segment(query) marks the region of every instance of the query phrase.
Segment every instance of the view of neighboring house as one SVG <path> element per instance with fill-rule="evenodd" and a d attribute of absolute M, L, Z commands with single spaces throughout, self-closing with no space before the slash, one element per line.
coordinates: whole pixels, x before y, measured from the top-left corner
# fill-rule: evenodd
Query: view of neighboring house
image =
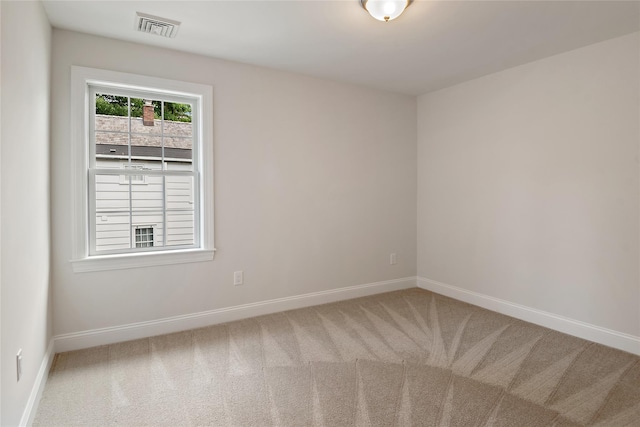
<path fill-rule="evenodd" d="M 103 170 L 95 175 L 95 252 L 101 252 L 134 248 L 193 245 L 195 233 L 194 226 L 194 176 L 154 175 L 152 171 L 193 171 L 193 123 L 154 119 L 143 124 L 143 118 L 95 114 L 95 149 L 96 169 Z M 114 173 L 102 173 L 105 169 L 115 169 Z M 135 171 L 140 173 L 125 175 L 124 171 Z"/>

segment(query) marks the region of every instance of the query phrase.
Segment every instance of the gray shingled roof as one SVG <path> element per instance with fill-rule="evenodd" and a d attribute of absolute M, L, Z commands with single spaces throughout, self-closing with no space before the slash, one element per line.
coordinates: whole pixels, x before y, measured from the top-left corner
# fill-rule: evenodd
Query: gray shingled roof
<path fill-rule="evenodd" d="M 128 145 L 98 144 L 96 146 L 96 155 L 103 156 L 125 157 L 128 156 Z M 162 147 L 142 146 L 131 146 L 131 157 L 149 157 L 162 158 Z M 165 147 L 164 156 L 165 158 L 191 160 L 192 158 L 192 150 L 176 148 L 169 148 Z"/>
<path fill-rule="evenodd" d="M 144 126 L 142 123 L 142 118 L 131 118 L 131 141 L 132 147 L 161 147 L 163 140 L 165 149 L 181 149 L 190 152 L 193 144 L 192 131 L 193 125 L 191 123 L 155 120 L 155 126 Z M 129 143 L 129 135 L 128 131 L 129 121 L 128 117 L 102 115 L 96 115 L 95 125 L 96 133 L 96 142 L 97 146 L 103 145 L 116 146 L 127 146 Z"/>

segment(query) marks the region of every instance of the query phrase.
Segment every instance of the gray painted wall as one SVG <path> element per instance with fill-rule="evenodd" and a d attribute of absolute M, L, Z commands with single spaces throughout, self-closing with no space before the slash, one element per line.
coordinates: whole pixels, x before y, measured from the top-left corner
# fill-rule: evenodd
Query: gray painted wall
<path fill-rule="evenodd" d="M 640 53 L 639 32 L 517 67 L 419 97 L 418 106 L 418 276 L 635 336 L 640 336 L 639 215 L 640 192 L 638 158 L 640 103 Z"/>
<path fill-rule="evenodd" d="M 55 29 L 53 35 L 52 92 L 52 252 L 55 335 L 175 316 L 242 304 L 416 275 L 416 258 L 416 98 L 183 53 Z M 69 211 L 71 207 L 69 149 L 69 84 L 71 64 L 211 85 L 214 93 L 215 207 L 216 258 L 209 262 L 124 270 L 73 274 L 69 261 L 71 254 Z M 233 271 L 244 270 L 245 285 L 233 287 Z M 398 265 L 389 265 L 389 253 L 397 253 Z"/>
<path fill-rule="evenodd" d="M 40 2 L 3 2 L 1 4 L 1 85 L 2 89 L 1 108 L 1 249 L 0 261 L 1 299 L 1 425 L 6 426 L 17 425 L 20 421 L 52 334 L 50 278 L 49 159 L 49 115 L 51 28 Z M 20 347 L 23 351 L 23 378 L 16 382 L 16 354 Z"/>

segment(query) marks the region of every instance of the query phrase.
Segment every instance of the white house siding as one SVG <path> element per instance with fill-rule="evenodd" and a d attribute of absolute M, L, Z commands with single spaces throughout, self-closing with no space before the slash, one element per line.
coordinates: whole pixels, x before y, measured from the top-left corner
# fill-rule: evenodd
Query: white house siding
<path fill-rule="evenodd" d="M 194 183 L 192 176 L 157 176 L 131 175 L 131 185 L 128 176 L 118 172 L 129 166 L 127 156 L 99 154 L 96 159 L 96 169 L 114 169 L 113 173 L 96 175 L 95 180 L 96 209 L 95 226 L 95 238 L 96 252 L 136 248 L 135 233 L 136 228 L 153 228 L 153 247 L 193 245 L 195 233 L 194 198 Z M 179 149 L 189 154 L 180 159 L 165 159 L 165 170 L 192 171 L 191 150 L 191 138 L 179 138 L 179 145 L 176 138 L 164 138 L 165 149 Z M 146 170 L 161 170 L 162 163 L 155 155 L 143 156 L 132 156 L 131 165 Z M 99 116 L 100 127 L 126 132 L 128 118 L 104 116 Z M 191 133 L 191 123 L 165 122 L 165 130 L 170 129 L 173 135 L 187 135 Z M 108 139 L 103 139 L 97 135 L 96 145 L 122 145 L 119 141 L 128 139 L 126 134 L 110 134 Z M 153 138 L 146 137 L 139 138 L 142 143 L 134 145 L 134 139 L 132 134 L 132 154 L 135 148 L 154 146 Z"/>
<path fill-rule="evenodd" d="M 194 187 L 192 177 L 184 176 L 146 176 L 145 183 L 133 183 L 129 186 L 128 177 L 115 172 L 114 174 L 106 174 L 96 175 L 96 251 L 127 249 L 131 247 L 131 240 L 136 228 L 153 227 L 153 246 L 163 246 L 190 245 L 194 243 Z M 120 168 L 127 163 L 104 159 L 96 163 L 99 168 Z M 190 170 L 190 163 L 167 162 L 168 170 Z M 151 168 L 155 162 L 146 162 L 137 161 L 133 164 Z M 166 203 L 166 240 L 165 233 L 163 207 Z M 163 199 L 163 178 L 165 186 Z M 131 187 L 131 198 L 129 193 Z"/>

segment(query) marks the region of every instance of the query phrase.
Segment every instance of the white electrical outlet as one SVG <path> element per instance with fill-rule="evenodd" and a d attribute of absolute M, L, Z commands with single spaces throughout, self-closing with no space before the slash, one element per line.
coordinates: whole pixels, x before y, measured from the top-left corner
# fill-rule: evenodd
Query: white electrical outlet
<path fill-rule="evenodd" d="M 238 271 L 234 272 L 234 286 L 242 285 L 243 283 L 243 271 Z"/>
<path fill-rule="evenodd" d="M 390 256 L 390 265 L 393 265 L 397 264 L 397 258 L 396 253 L 391 253 Z"/>
<path fill-rule="evenodd" d="M 16 357 L 17 380 L 19 382 L 22 375 L 22 349 L 20 349 L 17 354 Z"/>

